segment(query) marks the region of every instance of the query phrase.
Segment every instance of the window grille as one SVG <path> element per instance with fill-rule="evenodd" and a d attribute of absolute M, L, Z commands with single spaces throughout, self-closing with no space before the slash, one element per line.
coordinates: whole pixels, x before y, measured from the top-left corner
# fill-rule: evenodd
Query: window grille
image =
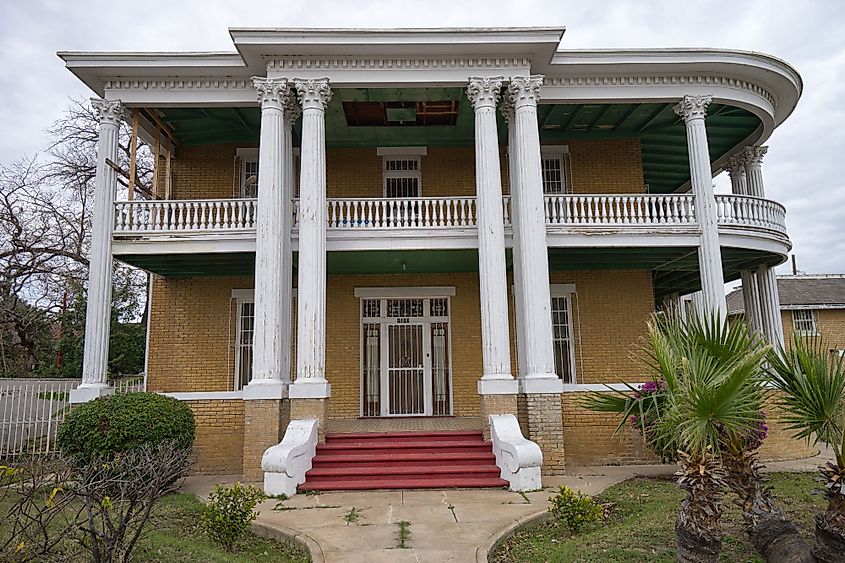
<path fill-rule="evenodd" d="M 413 198 L 420 197 L 421 191 L 421 162 L 419 156 L 384 156 L 383 163 L 384 196 L 388 198 Z"/>
<path fill-rule="evenodd" d="M 552 296 L 553 345 L 555 364 L 555 371 L 565 384 L 575 383 L 573 327 L 571 309 L 571 294 L 566 296 Z"/>
<path fill-rule="evenodd" d="M 424 314 L 423 299 L 387 299 L 387 317 L 422 317 Z"/>
<path fill-rule="evenodd" d="M 251 378 L 253 361 L 254 311 L 254 301 L 240 301 L 238 304 L 238 314 L 237 333 L 236 368 L 237 390 L 241 389 L 248 384 Z"/>
<path fill-rule="evenodd" d="M 800 335 L 818 335 L 815 311 L 811 309 L 792 310 L 793 324 L 795 332 Z"/>

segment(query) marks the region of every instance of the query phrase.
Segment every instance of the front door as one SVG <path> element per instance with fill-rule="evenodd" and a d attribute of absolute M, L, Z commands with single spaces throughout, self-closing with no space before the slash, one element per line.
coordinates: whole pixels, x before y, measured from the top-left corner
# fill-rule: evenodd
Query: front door
<path fill-rule="evenodd" d="M 386 378 L 384 388 L 387 396 L 388 416 L 409 416 L 429 414 L 427 406 L 430 402 L 426 392 L 429 387 L 427 383 L 431 378 L 429 347 L 424 342 L 423 323 L 407 324 L 387 324 L 387 345 L 385 349 L 387 354 L 385 374 Z"/>
<path fill-rule="evenodd" d="M 362 299 L 362 402 L 361 415 L 366 416 L 426 416 L 451 414 L 451 371 L 449 351 L 449 298 L 388 298 L 388 299 Z"/>

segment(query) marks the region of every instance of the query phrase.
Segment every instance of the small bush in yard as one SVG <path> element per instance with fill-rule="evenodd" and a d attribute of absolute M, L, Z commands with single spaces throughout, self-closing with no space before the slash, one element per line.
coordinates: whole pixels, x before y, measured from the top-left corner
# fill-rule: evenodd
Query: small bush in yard
<path fill-rule="evenodd" d="M 590 497 L 574 491 L 565 486 L 561 486 L 557 495 L 549 498 L 552 505 L 549 510 L 555 521 L 566 526 L 571 532 L 577 532 L 586 524 L 601 521 L 603 512 L 602 507 Z"/>
<path fill-rule="evenodd" d="M 192 411 L 184 402 L 153 393 L 126 393 L 101 397 L 77 406 L 68 414 L 58 431 L 57 444 L 62 453 L 83 461 L 106 457 L 133 450 L 143 445 L 153 445 L 166 442 L 177 448 L 191 448 L 195 434 L 195 421 Z"/>
<path fill-rule="evenodd" d="M 258 512 L 254 510 L 257 503 L 266 498 L 262 491 L 251 485 L 244 485 L 239 483 L 229 486 L 217 485 L 210 494 L 203 510 L 201 518 L 202 526 L 211 539 L 230 552 L 247 531 L 251 523 L 258 517 Z"/>

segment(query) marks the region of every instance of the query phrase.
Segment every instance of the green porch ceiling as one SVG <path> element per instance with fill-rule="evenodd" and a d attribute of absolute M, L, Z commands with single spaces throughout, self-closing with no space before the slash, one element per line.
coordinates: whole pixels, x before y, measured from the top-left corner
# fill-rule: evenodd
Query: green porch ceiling
<path fill-rule="evenodd" d="M 326 112 L 326 142 L 329 147 L 427 146 L 468 146 L 474 143 L 474 111 L 461 88 L 404 89 L 336 89 Z M 641 141 L 644 177 L 651 193 L 672 193 L 689 180 L 689 169 L 685 128 L 681 119 L 675 114 L 671 103 L 599 104 L 541 104 L 537 107 L 540 133 L 542 141 L 564 141 L 572 139 L 637 138 Z M 164 119 L 174 128 L 177 140 L 183 146 L 223 143 L 258 144 L 261 111 L 256 107 L 230 107 L 226 108 L 158 108 Z M 459 100 L 458 117 L 455 125 L 411 126 L 348 126 L 342 102 L 413 102 Z M 707 129 L 711 161 L 721 158 L 760 127 L 760 119 L 745 109 L 714 103 L 709 106 Z M 500 143 L 506 143 L 507 129 L 501 113 L 497 112 Z M 294 137 L 298 140 L 300 133 L 300 121 L 294 125 Z"/>
<path fill-rule="evenodd" d="M 640 247 L 618 248 L 549 248 L 549 266 L 551 271 L 628 270 L 644 270 L 653 272 L 655 296 L 659 299 L 671 292 L 690 292 L 699 289 L 698 257 L 695 247 L 644 248 Z M 472 249 L 457 250 L 367 251 L 332 252 L 327 253 L 327 270 L 330 275 L 403 274 L 408 275 L 431 273 L 469 273 L 478 271 L 478 253 Z M 166 277 L 249 276 L 254 275 L 254 253 L 219 253 L 215 254 L 166 254 L 117 256 L 122 261 Z M 742 270 L 750 269 L 762 264 L 775 265 L 782 261 L 778 255 L 728 247 L 722 247 L 722 259 L 726 282 L 738 279 Z M 508 269 L 512 267 L 511 254 L 508 250 L 506 260 Z"/>

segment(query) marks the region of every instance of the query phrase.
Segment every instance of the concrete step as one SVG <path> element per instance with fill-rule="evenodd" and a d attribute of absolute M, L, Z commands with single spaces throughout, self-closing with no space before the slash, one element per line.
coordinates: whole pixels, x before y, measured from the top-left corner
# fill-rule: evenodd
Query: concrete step
<path fill-rule="evenodd" d="M 508 486 L 508 482 L 498 478 L 485 477 L 443 478 L 435 476 L 430 478 L 391 478 L 378 481 L 358 480 L 351 479 L 340 482 L 333 482 L 320 479 L 310 479 L 300 486 L 300 490 L 317 490 L 321 491 L 338 490 L 404 489 L 430 489 L 453 488 L 496 488 Z"/>
<path fill-rule="evenodd" d="M 495 456 L 491 452 L 460 453 L 462 452 L 446 453 L 441 452 L 431 453 L 372 453 L 335 455 L 331 454 L 317 454 L 312 461 L 312 467 L 335 465 L 342 465 L 368 467 L 374 467 L 400 465 L 429 467 L 439 464 L 447 463 L 470 464 L 495 464 Z"/>
<path fill-rule="evenodd" d="M 388 439 L 393 442 L 400 441 L 417 441 L 421 440 L 436 441 L 457 441 L 472 440 L 483 441 L 482 432 L 479 430 L 450 430 L 446 431 L 414 431 L 392 432 L 364 433 L 328 433 L 326 436 L 326 443 L 366 442 L 384 439 Z"/>
<path fill-rule="evenodd" d="M 312 481 L 338 482 L 352 480 L 380 481 L 395 478 L 409 479 L 411 478 L 424 479 L 435 475 L 441 478 L 462 478 L 466 477 L 477 478 L 499 478 L 500 470 L 496 465 L 459 465 L 455 464 L 435 467 L 406 466 L 386 467 L 320 467 L 311 469 L 306 475 L 306 479 Z"/>
<path fill-rule="evenodd" d="M 451 452 L 482 452 L 491 451 L 492 445 L 488 442 L 468 440 L 454 441 L 444 441 L 415 440 L 395 441 L 385 438 L 380 440 L 359 441 L 359 442 L 327 443 L 317 446 L 317 454 L 350 455 L 368 453 L 428 453 Z"/>

